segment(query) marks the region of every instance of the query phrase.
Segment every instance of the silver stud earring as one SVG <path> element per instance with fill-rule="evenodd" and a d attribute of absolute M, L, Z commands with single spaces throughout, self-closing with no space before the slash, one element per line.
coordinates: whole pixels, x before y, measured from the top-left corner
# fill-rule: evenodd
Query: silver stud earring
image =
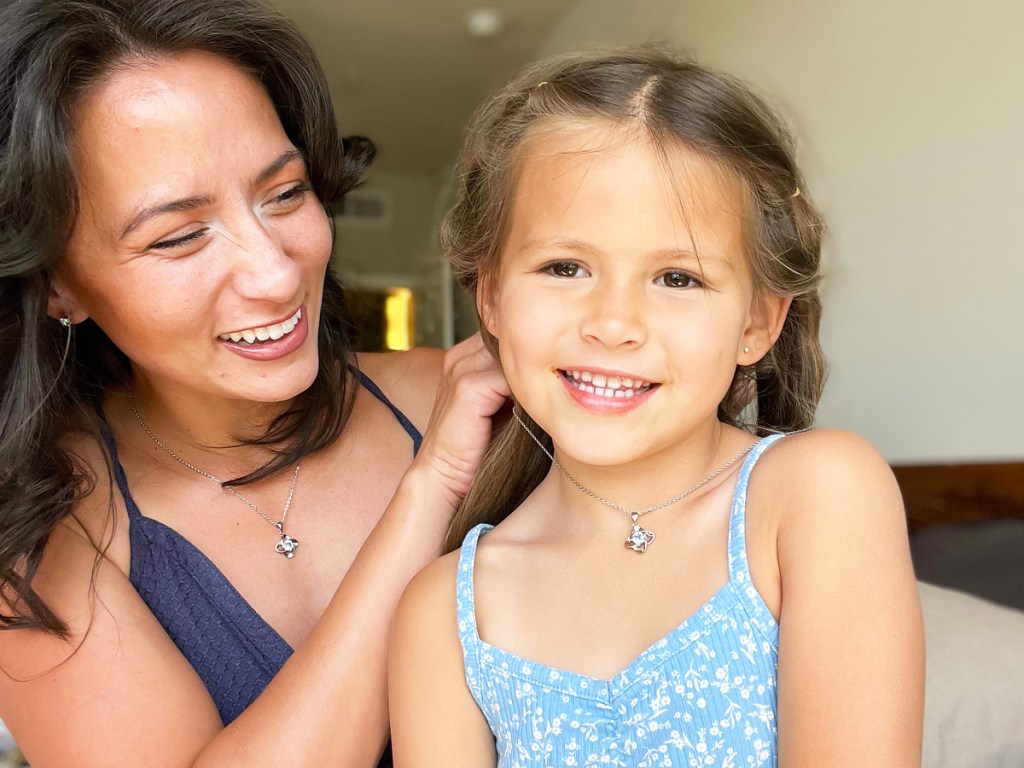
<path fill-rule="evenodd" d="M 749 353 L 750 352 L 750 348 L 745 346 L 743 349 L 744 354 L 745 353 Z"/>
<path fill-rule="evenodd" d="M 72 322 L 70 316 L 66 315 L 58 319 L 59 323 L 66 328 L 71 328 Z"/>

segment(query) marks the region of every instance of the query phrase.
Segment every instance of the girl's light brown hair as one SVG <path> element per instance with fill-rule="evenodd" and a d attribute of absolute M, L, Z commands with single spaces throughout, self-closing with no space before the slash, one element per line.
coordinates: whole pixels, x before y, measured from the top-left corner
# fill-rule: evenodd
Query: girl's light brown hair
<path fill-rule="evenodd" d="M 818 337 L 821 308 L 818 292 L 822 220 L 810 199 L 796 165 L 791 136 L 775 113 L 741 82 L 657 47 L 640 47 L 609 52 L 574 54 L 533 63 L 478 109 L 472 118 L 456 173 L 456 203 L 441 224 L 441 241 L 461 286 L 475 293 L 495 274 L 505 238 L 526 142 L 545 130 L 592 119 L 612 128 L 643 132 L 658 152 L 669 157 L 673 147 L 687 147 L 740 183 L 744 199 L 747 254 L 758 294 L 793 297 L 779 340 L 755 366 L 737 368 L 732 385 L 717 411 L 720 421 L 760 434 L 810 427 L 826 375 Z M 498 433 L 450 528 L 446 548 L 453 551 L 471 527 L 482 522 L 497 524 L 527 498 L 551 468 L 548 458 L 513 420 Z M 483 329 L 485 342 L 497 358 L 498 341 Z M 542 429 L 523 414 L 532 430 L 550 444 Z"/>

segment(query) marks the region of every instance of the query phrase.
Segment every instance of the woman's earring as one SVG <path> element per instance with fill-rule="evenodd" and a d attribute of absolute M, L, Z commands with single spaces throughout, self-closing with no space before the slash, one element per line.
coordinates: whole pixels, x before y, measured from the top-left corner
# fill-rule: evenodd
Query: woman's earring
<path fill-rule="evenodd" d="M 70 316 L 65 315 L 59 318 L 59 323 L 66 328 L 70 329 L 72 326 L 72 322 Z"/>
<path fill-rule="evenodd" d="M 750 352 L 750 348 L 745 346 L 743 349 L 744 354 L 745 353 L 749 353 Z"/>

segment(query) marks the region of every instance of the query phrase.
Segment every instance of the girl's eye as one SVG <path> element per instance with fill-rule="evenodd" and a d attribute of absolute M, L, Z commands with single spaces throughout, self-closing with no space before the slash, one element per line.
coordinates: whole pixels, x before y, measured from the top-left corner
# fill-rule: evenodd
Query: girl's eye
<path fill-rule="evenodd" d="M 557 277 L 570 278 L 585 277 L 589 274 L 585 268 L 577 262 L 571 261 L 561 261 L 550 264 L 543 270 Z"/>
<path fill-rule="evenodd" d="M 205 227 L 180 237 L 156 242 L 150 245 L 150 249 L 169 250 L 183 247 L 198 240 L 208 232 L 208 228 Z"/>
<path fill-rule="evenodd" d="M 669 271 L 657 278 L 656 284 L 671 288 L 681 288 L 700 287 L 701 283 L 697 278 L 687 272 L 679 271 Z"/>

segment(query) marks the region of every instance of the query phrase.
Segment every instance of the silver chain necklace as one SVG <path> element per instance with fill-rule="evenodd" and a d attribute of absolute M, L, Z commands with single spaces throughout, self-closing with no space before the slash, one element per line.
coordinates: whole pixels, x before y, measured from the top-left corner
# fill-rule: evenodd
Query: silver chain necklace
<path fill-rule="evenodd" d="M 129 387 L 128 395 L 133 414 L 141 427 L 155 444 L 177 461 L 196 473 L 209 479 L 216 483 L 225 491 L 233 495 L 245 503 L 263 519 L 277 529 L 279 535 L 279 539 L 275 546 L 275 551 L 289 559 L 293 558 L 300 542 L 287 534 L 284 530 L 284 524 L 293 499 L 301 464 L 296 465 L 289 490 L 280 521 L 276 522 L 262 511 L 257 505 L 245 496 L 210 473 L 195 466 L 184 459 L 166 445 L 155 435 L 142 418 L 137 407 L 133 392 Z"/>
<path fill-rule="evenodd" d="M 633 511 L 606 499 L 585 487 L 568 473 L 513 408 L 513 415 L 518 423 L 537 444 L 567 480 L 578 490 L 602 504 L 624 513 L 631 519 L 632 529 L 624 543 L 625 547 L 639 554 L 644 554 L 655 539 L 655 535 L 652 531 L 644 529 L 638 521 L 641 516 L 673 505 L 690 495 L 714 479 L 745 456 L 757 443 L 750 444 L 742 451 L 709 475 L 678 495 L 664 502 L 639 510 Z"/>

